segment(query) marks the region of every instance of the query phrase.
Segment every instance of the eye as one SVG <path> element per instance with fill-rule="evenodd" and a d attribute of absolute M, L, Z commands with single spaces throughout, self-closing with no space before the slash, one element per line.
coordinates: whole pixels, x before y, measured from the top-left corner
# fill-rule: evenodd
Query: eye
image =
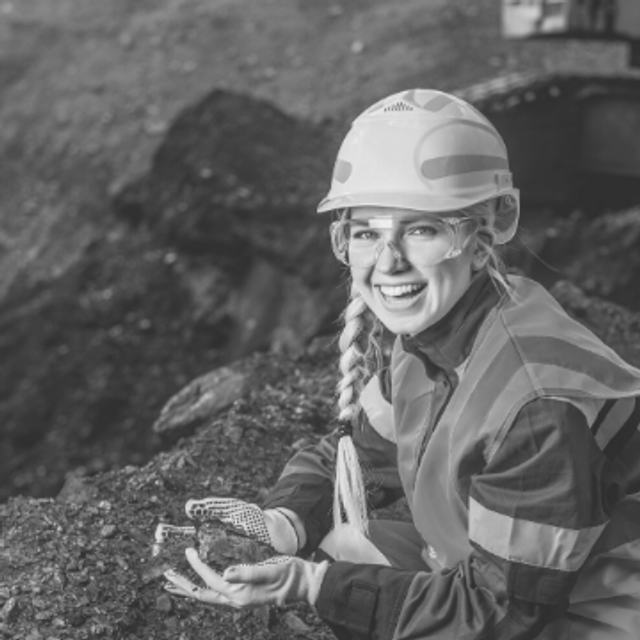
<path fill-rule="evenodd" d="M 426 222 L 414 224 L 405 231 L 406 235 L 419 238 L 428 239 L 434 238 L 442 234 L 444 230 L 441 226 L 434 223 Z"/>
<path fill-rule="evenodd" d="M 349 239 L 353 241 L 368 242 L 375 242 L 379 236 L 377 232 L 368 228 L 355 228 L 350 231 Z"/>

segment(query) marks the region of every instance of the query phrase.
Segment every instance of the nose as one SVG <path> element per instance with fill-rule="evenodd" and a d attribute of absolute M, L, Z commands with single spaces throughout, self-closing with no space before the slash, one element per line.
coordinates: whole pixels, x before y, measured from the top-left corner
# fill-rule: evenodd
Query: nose
<path fill-rule="evenodd" d="M 408 263 L 406 258 L 393 241 L 389 240 L 382 243 L 377 252 L 375 266 L 376 270 L 385 273 L 392 273 L 406 268 Z"/>

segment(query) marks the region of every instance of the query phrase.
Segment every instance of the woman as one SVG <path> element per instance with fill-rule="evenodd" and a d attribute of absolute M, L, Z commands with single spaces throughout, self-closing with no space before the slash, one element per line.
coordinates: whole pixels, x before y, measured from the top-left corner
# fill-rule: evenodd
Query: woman
<path fill-rule="evenodd" d="M 318 210 L 337 214 L 331 229 L 335 254 L 349 267 L 353 288 L 340 341 L 339 426 L 329 437 L 292 458 L 262 509 L 236 500 L 214 498 L 186 503 L 187 514 L 196 518 L 219 517 L 271 545 L 284 556 L 260 565 L 230 567 L 221 577 L 202 563 L 192 549 L 187 556 L 208 587 L 202 588 L 169 571 L 167 589 L 175 594 L 239 608 L 304 599 L 313 605 L 339 638 L 451 638 L 640 639 L 640 371 L 629 366 L 585 328 L 567 316 L 546 291 L 529 279 L 506 276 L 495 250 L 514 236 L 519 212 L 518 191 L 513 188 L 504 143 L 491 123 L 462 99 L 436 91 L 416 90 L 393 95 L 372 106 L 356 119 L 339 152 L 330 192 Z M 367 509 L 386 505 L 405 495 L 413 522 L 368 521 Z M 380 343 L 383 326 L 397 336 L 388 368 L 381 365 Z"/>

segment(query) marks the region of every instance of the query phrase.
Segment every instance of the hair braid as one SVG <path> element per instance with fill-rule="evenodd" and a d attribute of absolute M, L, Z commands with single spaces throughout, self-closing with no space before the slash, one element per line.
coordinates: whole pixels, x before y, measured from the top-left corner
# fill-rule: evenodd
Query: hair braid
<path fill-rule="evenodd" d="M 343 512 L 346 517 L 347 522 L 366 535 L 368 531 L 368 520 L 366 502 L 366 492 L 360 463 L 351 433 L 358 425 L 358 419 L 361 409 L 359 402 L 359 397 L 366 379 L 377 370 L 380 359 L 380 352 L 378 336 L 381 330 L 379 322 L 371 313 L 360 295 L 352 285 L 350 301 L 344 313 L 344 327 L 339 340 L 341 354 L 339 365 L 342 376 L 337 386 L 338 402 L 338 418 L 341 423 L 348 426 L 338 440 L 336 462 L 333 511 L 335 528 L 343 522 Z"/>

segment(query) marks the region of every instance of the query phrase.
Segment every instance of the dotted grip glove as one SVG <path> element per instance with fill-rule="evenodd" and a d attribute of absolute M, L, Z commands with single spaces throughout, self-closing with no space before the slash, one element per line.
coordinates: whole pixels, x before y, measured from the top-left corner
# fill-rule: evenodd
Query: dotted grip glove
<path fill-rule="evenodd" d="M 269 545 L 279 553 L 292 555 L 298 552 L 303 544 L 301 537 L 301 524 L 294 524 L 295 514 L 281 509 L 271 509 L 263 510 L 256 505 L 232 498 L 211 497 L 201 500 L 189 500 L 185 506 L 186 515 L 190 518 L 202 521 L 217 520 L 231 526 L 245 535 Z"/>
<path fill-rule="evenodd" d="M 186 556 L 192 567 L 201 578 L 206 586 L 198 586 L 182 575 L 172 570 L 165 572 L 167 583 L 164 588 L 172 594 L 197 600 L 207 604 L 222 605 L 238 609 L 246 609 L 269 605 L 281 606 L 288 602 L 305 601 L 314 606 L 317 600 L 328 565 L 326 561 L 318 564 L 291 557 L 279 556 L 254 565 L 237 565 L 230 567 L 221 575 L 213 571 L 209 566 L 202 562 L 194 549 L 187 549 Z"/>

